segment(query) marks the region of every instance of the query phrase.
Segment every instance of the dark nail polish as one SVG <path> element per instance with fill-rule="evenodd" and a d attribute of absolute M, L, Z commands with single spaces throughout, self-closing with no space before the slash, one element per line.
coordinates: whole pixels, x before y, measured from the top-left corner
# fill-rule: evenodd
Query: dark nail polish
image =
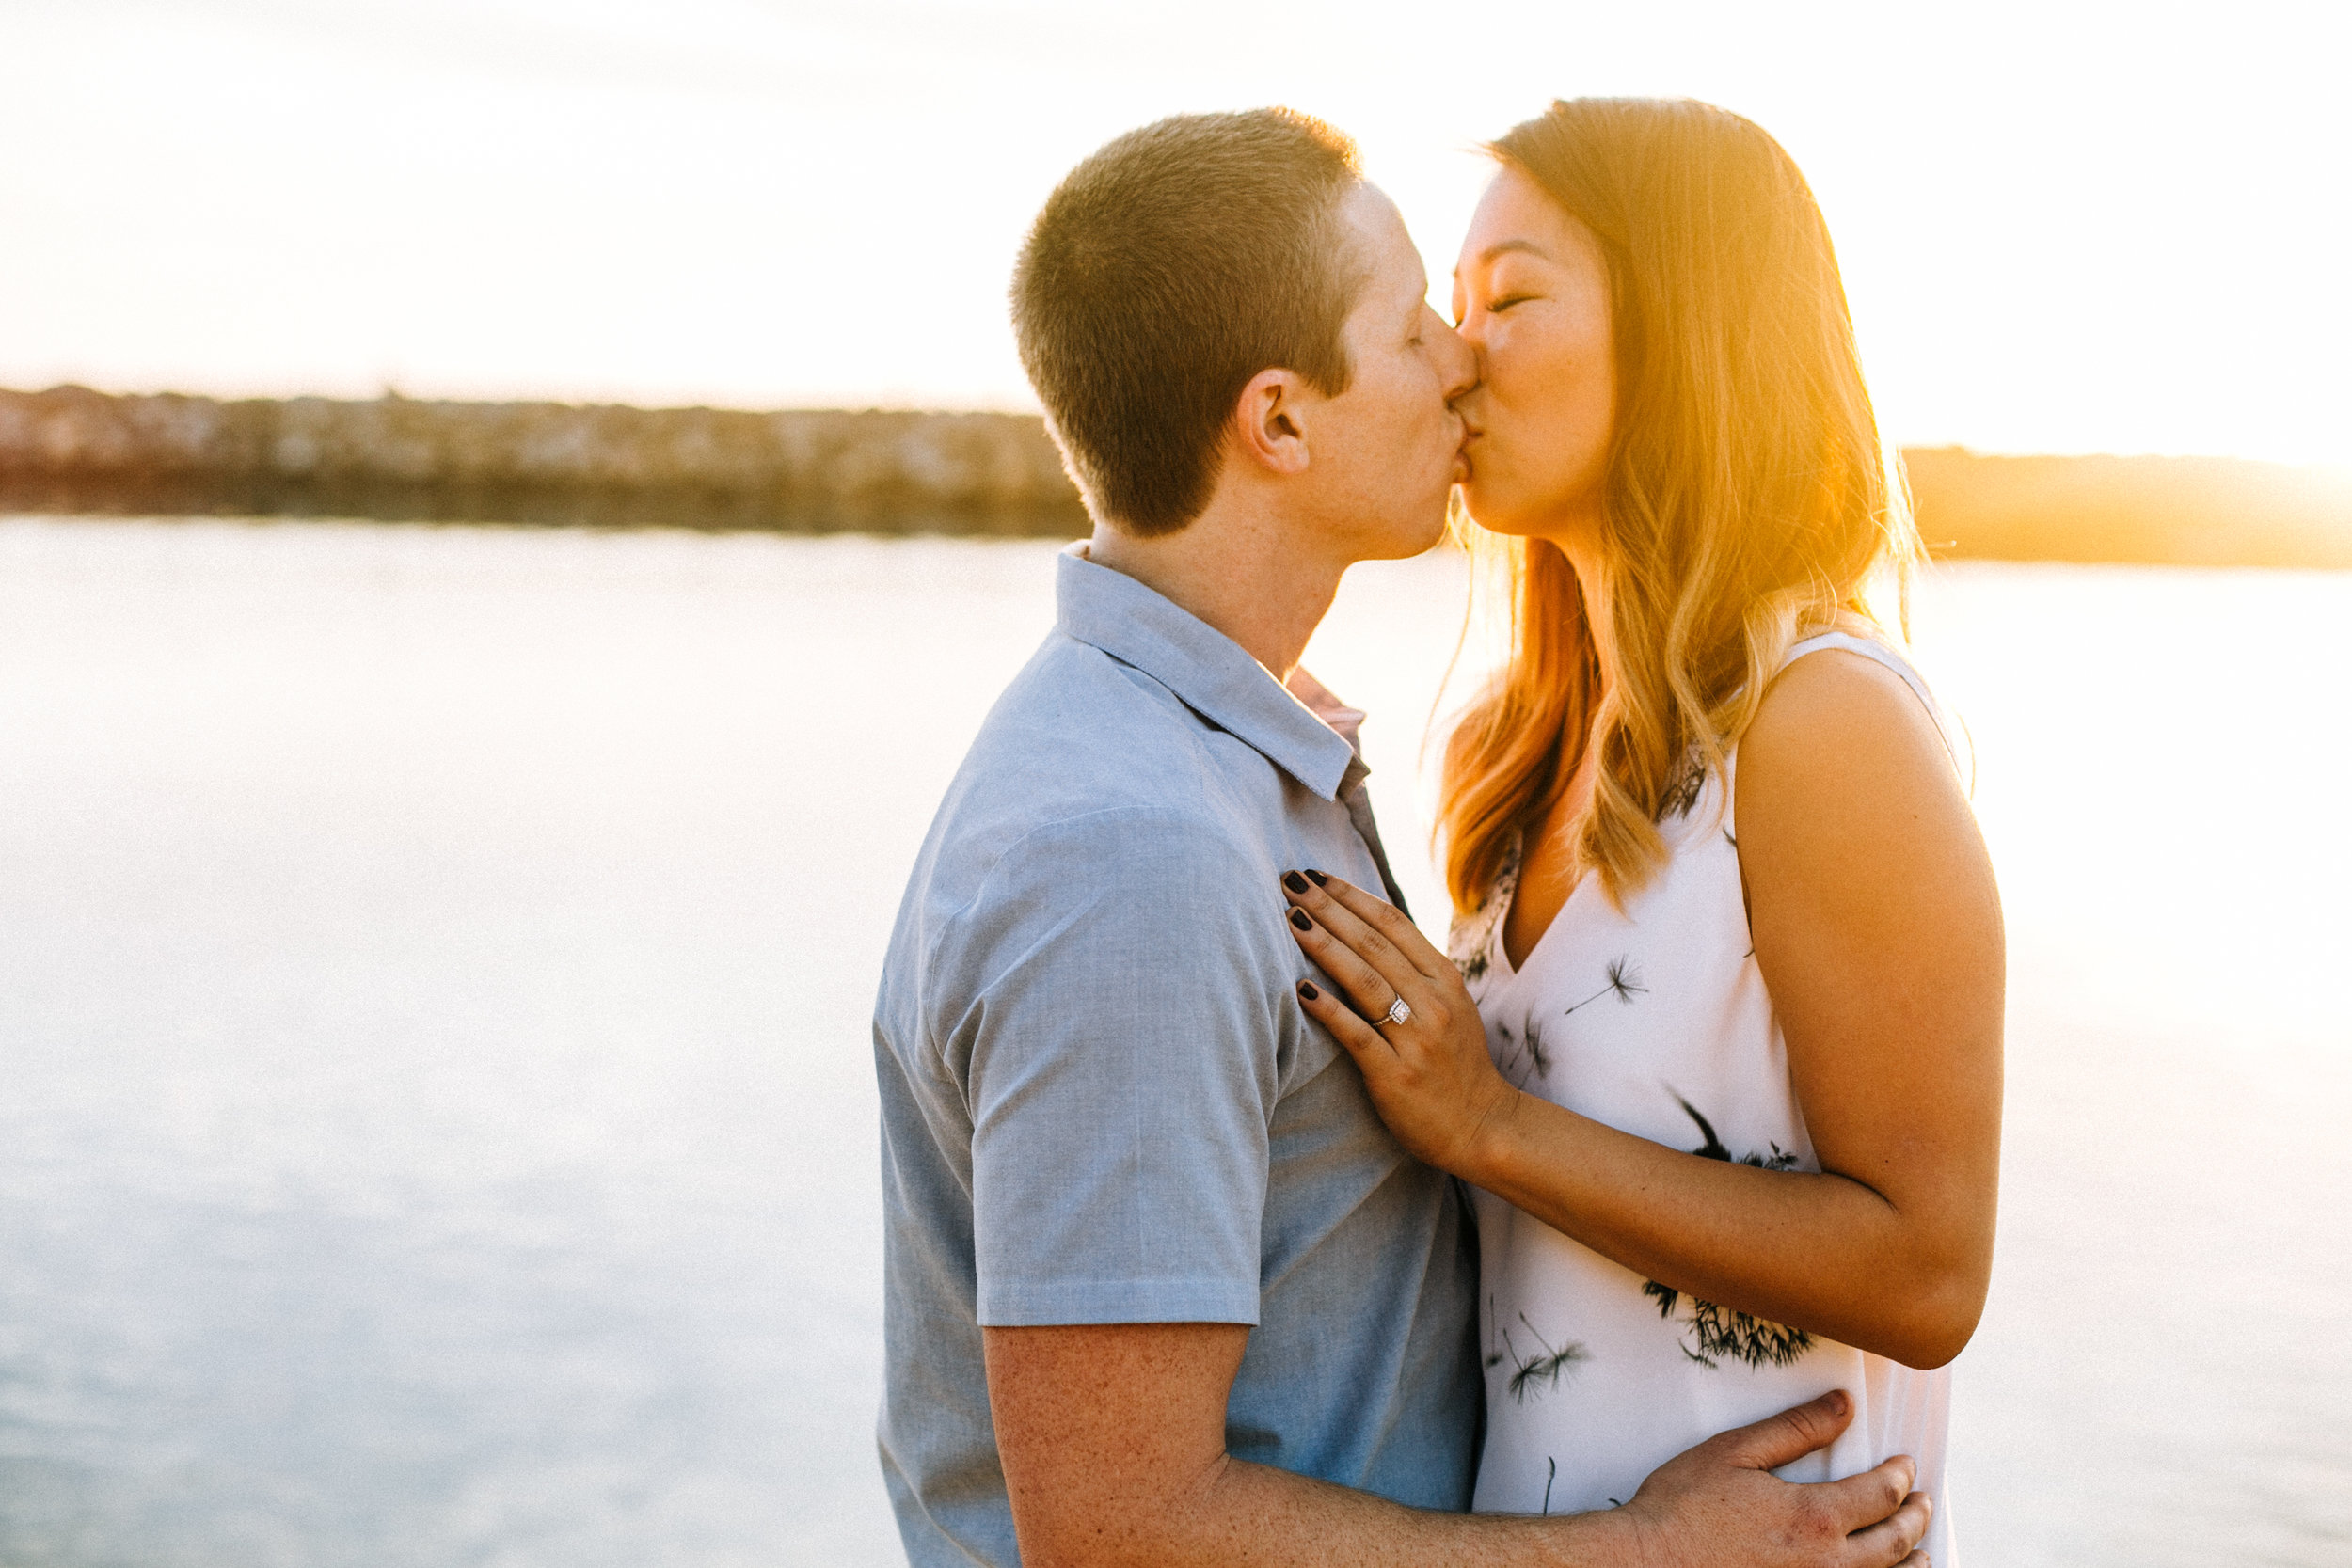
<path fill-rule="evenodd" d="M 1297 985 L 1298 993 L 1304 1000 L 1311 1002 L 1319 999 L 1320 994 L 1317 989 L 1310 982 L 1302 981 Z"/>
<path fill-rule="evenodd" d="M 1289 871 L 1284 874 L 1282 880 L 1285 887 L 1294 894 L 1304 895 L 1309 889 L 1308 880 L 1296 871 Z"/>
<path fill-rule="evenodd" d="M 1317 870 L 1310 869 L 1304 873 L 1317 887 L 1327 886 L 1328 879 L 1327 875 Z"/>
<path fill-rule="evenodd" d="M 1311 929 L 1311 922 L 1303 911 L 1295 909 L 1290 911 L 1290 921 L 1300 932 Z"/>

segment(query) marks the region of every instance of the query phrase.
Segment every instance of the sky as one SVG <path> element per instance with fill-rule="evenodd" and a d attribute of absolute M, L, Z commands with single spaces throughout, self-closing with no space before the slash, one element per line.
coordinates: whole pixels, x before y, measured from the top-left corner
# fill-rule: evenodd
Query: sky
<path fill-rule="evenodd" d="M 1676 4 L 1008 4 L 944 0 L 0 0 L 0 384 L 265 395 L 524 397 L 747 406 L 1033 407 L 1006 324 L 1003 287 L 1028 217 L 1067 167 L 1117 132 L 1168 113 L 1285 102 L 1347 128 L 1416 234 L 1442 309 L 1458 238 L 1490 168 L 1476 147 L 1561 95 L 1689 94 L 1741 111 L 1775 134 L 1810 176 L 1838 245 L 1872 388 L 1895 440 L 2002 451 L 2207 452 L 2352 466 L 2352 99 L 2342 84 L 2352 13 L 2345 5 Z"/>

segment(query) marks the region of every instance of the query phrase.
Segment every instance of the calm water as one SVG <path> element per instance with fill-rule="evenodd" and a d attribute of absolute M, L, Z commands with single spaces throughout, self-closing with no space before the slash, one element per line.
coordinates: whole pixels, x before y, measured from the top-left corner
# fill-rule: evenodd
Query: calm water
<path fill-rule="evenodd" d="M 0 1564 L 135 1568 L 883 1564 L 898 1557 L 869 1446 L 879 1363 L 877 1196 L 866 1011 L 897 893 L 935 800 L 986 705 L 1049 622 L 1051 547 L 1034 545 L 24 519 L 0 523 Z M 1990 1312 L 1962 1368 L 1955 1466 L 1962 1536 L 1976 1565 L 2340 1565 L 2352 1560 L 2352 915 L 2350 576 L 1969 565 L 1935 576 L 1916 606 L 1922 664 L 1970 723 L 2012 933 L 2011 1065 L 2002 1247 Z M 1375 719 L 1367 737 L 1392 844 L 1415 841 L 1417 740 L 1459 619 L 1460 572 L 1436 558 L 1356 573 L 1310 663 Z"/>

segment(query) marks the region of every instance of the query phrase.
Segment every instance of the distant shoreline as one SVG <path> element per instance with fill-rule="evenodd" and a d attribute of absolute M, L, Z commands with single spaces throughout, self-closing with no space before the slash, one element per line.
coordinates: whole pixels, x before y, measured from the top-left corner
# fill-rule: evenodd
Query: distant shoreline
<path fill-rule="evenodd" d="M 97 515 L 232 515 L 785 531 L 1076 537 L 1087 516 L 1040 419 L 1024 415 L 823 410 L 766 412 L 528 403 L 477 404 L 387 398 L 223 401 L 178 394 L 115 396 L 72 387 L 0 393 L 0 510 Z M 1937 556 L 2018 560 L 2352 568 L 2352 482 L 2321 470 L 2221 458 L 1998 456 L 1934 447 L 1903 453 L 1920 529 Z"/>

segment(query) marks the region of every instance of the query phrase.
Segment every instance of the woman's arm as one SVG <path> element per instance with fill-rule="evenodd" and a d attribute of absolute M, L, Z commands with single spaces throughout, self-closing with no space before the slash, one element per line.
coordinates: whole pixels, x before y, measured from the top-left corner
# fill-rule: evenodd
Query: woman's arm
<path fill-rule="evenodd" d="M 1982 845 L 1933 726 L 1899 676 L 1858 656 L 1824 652 L 1797 662 L 1775 684 L 1740 747 L 1735 816 L 1756 953 L 1786 1037 L 1794 1088 L 1822 1172 L 1771 1172 L 1664 1148 L 1510 1087 L 1492 1068 L 1476 1011 L 1452 967 L 1396 910 L 1343 883 L 1285 879 L 1287 896 L 1311 919 L 1297 940 L 1369 1014 L 1403 995 L 1415 1018 L 1375 1030 L 1327 994 L 1301 1000 L 1356 1056 L 1381 1114 L 1413 1152 L 1495 1194 L 1613 1259 L 1673 1288 L 1925 1368 L 1950 1360 L 1973 1334 L 1989 1277 L 1997 1178 L 2004 950 L 1997 898 Z"/>

